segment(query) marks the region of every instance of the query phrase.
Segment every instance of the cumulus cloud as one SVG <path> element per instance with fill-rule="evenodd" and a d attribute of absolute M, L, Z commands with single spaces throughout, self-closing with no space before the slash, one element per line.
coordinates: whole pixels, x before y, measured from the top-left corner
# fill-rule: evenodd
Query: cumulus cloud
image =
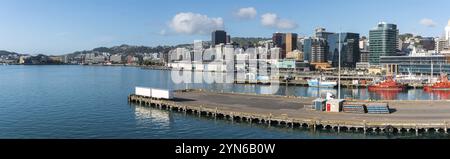
<path fill-rule="evenodd" d="M 425 18 L 420 20 L 420 24 L 421 24 L 428 27 L 435 27 L 437 25 L 433 20 L 428 18 Z"/>
<path fill-rule="evenodd" d="M 246 8 L 241 8 L 235 13 L 235 17 L 236 16 L 241 19 L 251 19 L 255 18 L 257 14 L 257 10 L 253 7 L 248 7 Z"/>
<path fill-rule="evenodd" d="M 286 30 L 294 29 L 298 27 L 298 25 L 293 21 L 286 19 L 282 19 L 277 16 L 277 14 L 271 13 L 266 13 L 261 16 L 261 24 L 264 26 L 269 27 Z"/>
<path fill-rule="evenodd" d="M 198 34 L 210 34 L 213 30 L 222 29 L 223 29 L 224 25 L 223 19 L 219 17 L 217 18 L 211 18 L 206 15 L 188 12 L 183 12 L 175 15 L 171 21 L 169 25 L 169 26 L 174 32 L 182 34 L 187 34 L 191 35 Z"/>

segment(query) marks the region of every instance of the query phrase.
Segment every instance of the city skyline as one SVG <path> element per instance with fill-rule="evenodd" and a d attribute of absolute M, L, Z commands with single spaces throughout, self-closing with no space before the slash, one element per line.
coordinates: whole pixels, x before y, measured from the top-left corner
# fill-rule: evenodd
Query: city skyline
<path fill-rule="evenodd" d="M 209 40 L 211 31 L 217 29 L 224 29 L 233 37 L 270 37 L 275 32 L 288 32 L 297 33 L 301 36 L 311 36 L 316 27 L 323 27 L 332 32 L 351 32 L 358 33 L 362 36 L 368 36 L 368 32 L 380 21 L 397 24 L 401 33 L 410 33 L 433 37 L 442 36 L 449 18 L 442 15 L 449 15 L 450 12 L 441 6 L 448 6 L 450 2 L 442 0 L 437 0 L 432 3 L 422 0 L 414 0 L 407 4 L 400 2 L 389 2 L 389 7 L 382 1 L 359 3 L 353 0 L 344 3 L 332 1 L 297 1 L 287 0 L 276 3 L 269 3 L 273 1 L 257 2 L 253 0 L 234 3 L 219 1 L 200 3 L 182 3 L 176 0 L 170 0 L 162 2 L 134 1 L 130 2 L 97 0 L 93 1 L 81 0 L 76 2 L 63 0 L 19 1 L 11 1 L 5 0 L 0 7 L 0 16 L 6 25 L 0 26 L 0 49 L 22 53 L 36 54 L 40 53 L 59 55 L 102 46 L 106 47 L 123 44 L 152 46 L 163 45 L 173 45 L 185 43 L 191 43 L 195 40 Z"/>

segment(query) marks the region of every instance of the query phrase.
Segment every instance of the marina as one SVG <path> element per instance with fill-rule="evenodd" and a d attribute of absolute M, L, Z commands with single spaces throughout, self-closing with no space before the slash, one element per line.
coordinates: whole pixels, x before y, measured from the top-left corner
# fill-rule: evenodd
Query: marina
<path fill-rule="evenodd" d="M 150 98 L 133 94 L 128 97 L 129 102 L 161 109 L 192 114 L 226 120 L 247 122 L 251 124 L 256 123 L 264 124 L 268 126 L 281 126 L 293 128 L 300 127 L 305 127 L 313 130 L 320 129 L 331 129 L 339 131 L 351 130 L 363 133 L 371 132 L 394 133 L 405 133 L 412 132 L 417 134 L 430 132 L 447 133 L 448 129 L 448 125 L 447 121 L 450 121 L 450 101 L 376 101 L 379 102 L 385 102 L 389 104 L 391 114 L 368 114 L 321 112 L 315 111 L 308 108 L 314 99 L 306 97 L 272 96 L 274 95 L 256 95 L 237 93 L 218 93 L 201 90 L 183 90 L 174 92 L 174 99 L 170 100 Z M 368 101 L 354 101 L 372 104 L 374 104 Z"/>

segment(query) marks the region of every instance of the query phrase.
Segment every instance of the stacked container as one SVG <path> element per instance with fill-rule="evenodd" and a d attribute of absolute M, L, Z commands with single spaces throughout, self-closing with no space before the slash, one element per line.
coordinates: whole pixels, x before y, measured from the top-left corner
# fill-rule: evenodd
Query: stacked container
<path fill-rule="evenodd" d="M 135 94 L 141 96 L 148 97 L 152 97 L 151 88 L 137 87 L 135 89 Z"/>
<path fill-rule="evenodd" d="M 370 114 L 389 114 L 390 112 L 389 107 L 387 103 L 371 103 L 367 105 L 367 112 Z"/>
<path fill-rule="evenodd" d="M 343 112 L 348 113 L 352 113 L 363 114 L 367 112 L 366 106 L 362 103 L 353 103 L 347 102 L 343 104 Z"/>
<path fill-rule="evenodd" d="M 150 88 L 140 87 L 136 87 L 135 90 L 135 94 L 141 96 L 154 98 L 161 99 L 172 99 L 174 98 L 173 91 L 171 90 L 158 89 Z"/>

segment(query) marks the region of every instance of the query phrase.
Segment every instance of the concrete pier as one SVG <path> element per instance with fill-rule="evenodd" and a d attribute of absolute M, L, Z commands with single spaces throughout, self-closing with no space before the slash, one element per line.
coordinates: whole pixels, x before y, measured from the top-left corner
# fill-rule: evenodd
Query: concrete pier
<path fill-rule="evenodd" d="M 299 97 L 288 97 L 269 95 L 256 95 L 232 93 L 219 93 L 196 90 L 186 90 L 174 92 L 176 98 L 172 100 L 167 100 L 155 99 L 134 95 L 128 97 L 129 102 L 161 109 L 165 109 L 175 111 L 218 119 L 226 119 L 236 122 L 244 122 L 266 124 L 269 126 L 300 127 L 308 127 L 314 130 L 333 129 L 338 131 L 336 132 L 347 131 L 366 133 L 368 132 L 383 133 L 407 133 L 411 130 L 415 130 L 416 135 L 426 132 L 432 129 L 439 133 L 447 133 L 450 116 L 450 101 L 386 101 L 394 111 L 392 114 L 361 114 L 339 113 L 331 113 L 314 111 L 305 107 L 311 105 L 313 98 Z"/>

